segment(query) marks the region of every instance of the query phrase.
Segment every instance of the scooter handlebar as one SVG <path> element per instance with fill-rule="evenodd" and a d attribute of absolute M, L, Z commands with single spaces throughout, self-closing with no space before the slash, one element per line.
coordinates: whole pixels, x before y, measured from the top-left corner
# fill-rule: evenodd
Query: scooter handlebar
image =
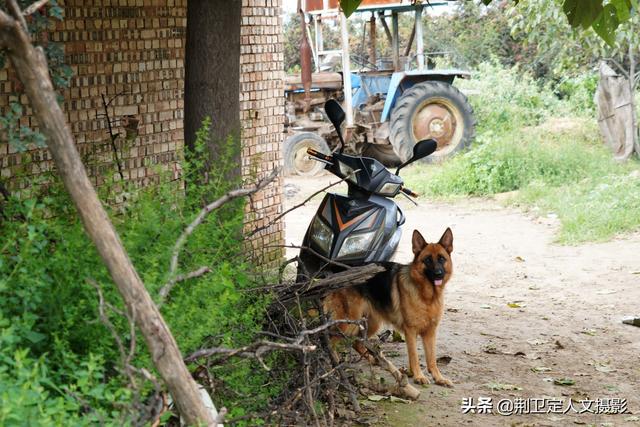
<path fill-rule="evenodd" d="M 401 190 L 403 193 L 407 195 L 415 198 L 419 197 L 419 194 L 414 192 L 411 190 L 405 187 L 402 187 Z"/>
<path fill-rule="evenodd" d="M 328 155 L 326 155 L 312 148 L 308 148 L 307 150 L 307 154 L 316 158 L 322 160 L 326 162 L 332 162 L 333 160 L 332 156 Z"/>

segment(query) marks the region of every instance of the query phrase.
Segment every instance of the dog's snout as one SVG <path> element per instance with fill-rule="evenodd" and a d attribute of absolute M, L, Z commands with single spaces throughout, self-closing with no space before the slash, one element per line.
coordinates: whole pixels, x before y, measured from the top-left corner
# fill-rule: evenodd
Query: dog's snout
<path fill-rule="evenodd" d="M 443 277 L 445 273 L 443 269 L 439 268 L 438 268 L 434 270 L 434 274 L 438 277 Z"/>

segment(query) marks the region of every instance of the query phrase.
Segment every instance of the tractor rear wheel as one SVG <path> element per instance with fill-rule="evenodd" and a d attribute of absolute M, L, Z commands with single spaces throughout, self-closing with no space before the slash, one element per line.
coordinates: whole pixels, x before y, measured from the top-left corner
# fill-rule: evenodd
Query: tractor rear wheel
<path fill-rule="evenodd" d="M 475 134 L 475 121 L 472 108 L 465 95 L 452 85 L 444 82 L 434 81 L 429 81 L 416 84 L 404 92 L 397 101 L 390 118 L 390 141 L 398 157 L 403 161 L 409 160 L 413 153 L 413 147 L 418 141 L 431 138 L 437 141 L 438 145 L 437 151 L 424 160 L 431 162 L 438 162 L 466 147 L 470 144 Z"/>
<path fill-rule="evenodd" d="M 285 175 L 290 175 L 313 176 L 318 174 L 325 168 L 324 164 L 311 158 L 307 153 L 307 148 L 312 148 L 324 154 L 330 154 L 331 150 L 323 138 L 316 134 L 311 132 L 295 133 L 285 140 L 283 147 L 284 167 Z"/>
<path fill-rule="evenodd" d="M 390 144 L 372 144 L 368 143 L 365 147 L 362 152 L 362 156 L 374 158 L 379 161 L 387 167 L 397 167 L 402 163 L 396 154 L 393 148 Z"/>

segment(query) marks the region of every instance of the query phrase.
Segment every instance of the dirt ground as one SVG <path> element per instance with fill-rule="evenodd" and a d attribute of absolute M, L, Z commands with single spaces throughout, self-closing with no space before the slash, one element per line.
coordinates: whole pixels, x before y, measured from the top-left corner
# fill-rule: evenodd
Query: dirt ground
<path fill-rule="evenodd" d="M 437 353 L 452 359 L 440 369 L 456 385 L 451 389 L 433 385 L 423 387 L 419 401 L 413 403 L 371 402 L 379 415 L 374 425 L 397 426 L 521 425 L 556 426 L 579 424 L 603 426 L 640 425 L 640 328 L 623 324 L 622 318 L 640 314 L 640 234 L 628 235 L 607 243 L 561 246 L 553 243 L 557 222 L 553 217 L 536 218 L 511 208 L 504 208 L 495 200 L 473 199 L 450 203 L 435 203 L 420 198 L 417 208 L 400 196 L 397 200 L 406 213 L 407 221 L 395 261 L 406 263 L 411 260 L 411 234 L 413 229 L 419 229 L 428 241 L 436 241 L 448 225 L 452 228 L 454 236 L 454 276 L 447 285 L 445 301 L 446 313 L 439 329 Z M 337 178 L 328 174 L 312 178 L 290 178 L 285 181 L 286 204 L 289 208 Z M 300 244 L 309 222 L 321 200 L 321 195 L 286 217 L 286 239 L 288 244 Z M 541 413 L 524 415 L 498 415 L 498 401 L 510 400 L 515 407 L 536 398 L 547 399 Z M 582 412 L 585 406 L 594 411 L 597 399 L 626 399 L 627 412 L 619 416 Z M 476 406 L 480 397 L 492 399 L 492 414 L 462 412 L 463 398 L 472 398 Z M 386 352 L 397 366 L 407 366 L 404 343 L 384 344 Z M 614 407 L 615 401 L 600 400 L 600 410 Z M 501 403 L 502 413 L 510 413 L 510 403 Z M 563 408 L 549 409 L 560 400 Z M 553 381 L 570 382 L 574 385 L 560 385 Z M 288 255 L 294 256 L 297 251 L 290 248 Z M 421 360 L 424 368 L 424 353 L 420 350 Z"/>

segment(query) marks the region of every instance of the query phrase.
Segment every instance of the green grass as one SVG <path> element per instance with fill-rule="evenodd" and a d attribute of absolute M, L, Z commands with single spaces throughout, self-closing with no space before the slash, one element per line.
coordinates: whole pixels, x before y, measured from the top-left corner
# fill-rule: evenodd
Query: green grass
<path fill-rule="evenodd" d="M 469 196 L 485 196 L 518 190 L 505 202 L 527 209 L 537 209 L 544 213 L 557 214 L 562 226 L 558 236 L 558 242 L 570 244 L 588 241 L 603 241 L 623 232 L 640 229 L 640 166 L 636 160 L 622 164 L 614 161 L 608 149 L 601 144 L 596 126 L 591 121 L 575 120 L 571 126 L 565 118 L 562 130 L 554 129 L 554 119 L 545 125 L 523 128 L 489 138 L 484 134 L 473 148 L 440 165 L 419 165 L 408 170 L 404 175 L 407 185 L 427 197 L 450 198 Z"/>
<path fill-rule="evenodd" d="M 450 199 L 472 196 L 490 196 L 498 193 L 515 192 L 504 202 L 546 214 L 555 213 L 562 224 L 556 240 L 562 243 L 571 244 L 588 241 L 603 241 L 622 233 L 640 229 L 640 163 L 636 160 L 617 164 L 608 148 L 602 143 L 599 129 L 593 118 L 594 112 L 583 102 L 589 95 L 584 85 L 577 88 L 564 94 L 563 101 L 555 97 L 549 87 L 541 86 L 527 76 L 521 77 L 516 70 L 504 70 L 492 65 L 483 65 L 476 75 L 476 79 L 461 84 L 462 88 L 473 89 L 470 99 L 478 119 L 478 136 L 470 149 L 440 165 L 418 165 L 408 169 L 403 175 L 407 185 L 425 196 Z"/>
<path fill-rule="evenodd" d="M 555 213 L 561 222 L 561 228 L 558 235 L 558 242 L 569 244 L 591 241 L 603 241 L 625 232 L 634 231 L 640 229 L 640 175 L 633 174 L 614 174 L 597 178 L 590 178 L 575 184 L 549 188 L 538 182 L 534 182 L 525 187 L 512 199 L 511 203 L 537 207 L 543 211 Z"/>

